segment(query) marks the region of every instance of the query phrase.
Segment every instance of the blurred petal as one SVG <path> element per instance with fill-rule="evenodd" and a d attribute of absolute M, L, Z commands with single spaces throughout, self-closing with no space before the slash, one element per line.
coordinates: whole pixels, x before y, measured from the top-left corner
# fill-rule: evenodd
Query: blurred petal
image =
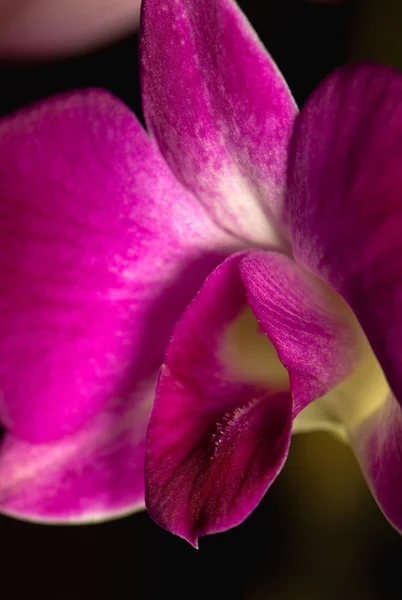
<path fill-rule="evenodd" d="M 347 376 L 357 359 L 353 331 L 346 316 L 338 310 L 338 305 L 318 281 L 303 272 L 288 257 L 275 253 L 251 251 L 234 255 L 219 266 L 207 280 L 176 326 L 160 377 L 148 431 L 146 466 L 147 508 L 157 523 L 196 545 L 200 535 L 222 531 L 239 523 L 252 511 L 280 471 L 287 456 L 293 419 L 302 408 Z"/>
<path fill-rule="evenodd" d="M 351 443 L 371 489 L 385 515 L 395 527 L 402 529 L 402 499 L 400 481 L 402 477 L 401 435 L 401 413 L 399 405 L 392 393 L 379 363 L 363 335 L 359 343 L 360 351 L 360 362 L 350 375 L 324 397 L 312 404 L 308 408 L 316 406 L 330 417 L 330 421 L 335 427 L 338 423 L 338 430 L 334 429 L 339 437 Z M 314 416 L 310 414 L 310 426 Z M 303 417 L 304 410 L 299 416 Z"/>
<path fill-rule="evenodd" d="M 142 90 L 144 112 L 148 128 L 178 179 L 202 201 L 220 225 L 239 236 L 258 244 L 279 243 L 280 237 L 274 218 L 280 221 L 284 198 L 288 143 L 297 108 L 286 84 L 274 63 L 263 47 L 246 19 L 232 0 L 180 0 L 167 4 L 158 0 L 145 0 L 143 4 L 141 41 Z"/>
<path fill-rule="evenodd" d="M 0 124 L 0 271 L 2 283 L 0 298 L 0 422 L 14 435 L 32 442 L 53 440 L 76 431 L 111 400 L 133 392 L 138 382 L 154 376 L 174 324 L 207 275 L 222 259 L 227 236 L 217 229 L 194 199 L 188 196 L 172 176 L 155 148 L 129 109 L 105 92 L 87 91 L 55 98 L 6 119 Z"/>
<path fill-rule="evenodd" d="M 377 411 L 351 431 L 351 438 L 352 444 L 371 489 L 384 514 L 397 529 L 402 533 L 402 489 L 401 485 L 402 475 L 402 419 L 400 407 L 393 395 L 389 394 L 387 400 Z"/>
<path fill-rule="evenodd" d="M 388 68 L 372 65 L 359 65 L 340 69 L 332 75 L 315 91 L 302 112 L 294 136 L 290 166 L 289 215 L 293 235 L 295 256 L 299 263 L 321 277 L 344 297 L 355 313 L 374 351 L 399 402 L 402 401 L 402 275 L 402 198 L 402 75 Z"/>
<path fill-rule="evenodd" d="M 92 47 L 106 43 L 126 34 L 138 27 L 141 0 L 0 0 L 0 54 L 7 57 L 42 58 L 67 54 L 77 51 L 85 51 Z"/>
<path fill-rule="evenodd" d="M 360 322 L 377 357 L 377 362 L 369 347 L 358 371 L 326 400 L 344 424 L 370 486 L 384 513 L 397 529 L 402 530 L 402 499 L 400 482 L 402 478 L 402 417 L 400 404 L 402 399 L 402 317 L 400 308 L 402 301 L 402 168 L 402 76 L 389 68 L 371 65 L 360 65 L 341 69 L 328 78 L 312 96 L 302 112 L 296 131 L 290 168 L 290 190 L 289 211 L 297 260 L 331 284 L 349 303 Z M 395 394 L 391 394 L 385 375 Z"/>
<path fill-rule="evenodd" d="M 293 423 L 292 435 L 303 433 L 308 433 L 316 431 L 324 431 L 334 435 L 339 441 L 347 442 L 347 438 L 346 427 L 338 417 L 334 413 L 330 406 L 328 408 L 325 397 L 316 400 L 304 408 L 296 417 Z"/>
<path fill-rule="evenodd" d="M 112 403 L 76 434 L 51 443 L 32 444 L 8 434 L 0 447 L 0 512 L 11 516 L 43 522 L 57 522 L 72 523 L 103 521 L 108 518 L 121 516 L 144 507 L 144 434 L 153 398 L 154 385 L 144 385 L 133 394 Z"/>

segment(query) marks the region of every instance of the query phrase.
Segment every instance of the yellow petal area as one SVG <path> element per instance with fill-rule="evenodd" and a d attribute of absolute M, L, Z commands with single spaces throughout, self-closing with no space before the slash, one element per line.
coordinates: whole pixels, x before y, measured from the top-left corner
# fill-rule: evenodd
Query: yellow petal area
<path fill-rule="evenodd" d="M 242 312 L 238 318 L 230 324 L 225 333 L 221 348 L 221 357 L 234 379 L 239 379 L 245 382 L 267 385 L 271 389 L 280 391 L 289 389 L 289 376 L 286 369 L 279 359 L 275 347 L 261 330 L 259 325 L 251 309 L 247 307 Z"/>
<path fill-rule="evenodd" d="M 326 395 L 314 402 L 325 410 L 335 420 L 342 423 L 346 430 L 352 431 L 358 425 L 370 417 L 379 409 L 384 406 L 390 394 L 390 389 L 382 369 L 365 336 L 356 321 L 356 325 L 360 330 L 360 346 L 359 361 L 356 367 L 348 377 Z"/>
<path fill-rule="evenodd" d="M 293 433 L 303 433 L 313 431 L 329 431 L 346 442 L 348 438 L 348 432 L 364 421 L 385 404 L 390 392 L 388 384 L 381 368 L 359 324 L 350 309 L 340 297 L 329 291 L 327 296 L 331 302 L 335 299 L 333 306 L 345 316 L 355 329 L 358 342 L 358 362 L 350 375 L 323 397 L 317 399 L 308 406 L 296 417 L 293 427 Z M 233 377 L 246 382 L 266 385 L 270 390 L 283 391 L 289 388 L 289 374 L 278 357 L 275 347 L 261 330 L 255 316 L 248 307 L 241 314 L 228 328 L 224 336 L 220 354 Z"/>

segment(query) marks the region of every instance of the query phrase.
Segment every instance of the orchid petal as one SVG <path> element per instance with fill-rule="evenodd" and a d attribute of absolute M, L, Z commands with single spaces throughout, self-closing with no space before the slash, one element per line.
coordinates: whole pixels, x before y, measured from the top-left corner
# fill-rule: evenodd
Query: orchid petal
<path fill-rule="evenodd" d="M 159 0 L 144 0 L 142 11 L 141 58 L 143 107 L 148 129 L 156 140 L 164 157 L 180 181 L 200 199 L 221 226 L 243 238 L 258 244 L 279 243 L 280 237 L 274 219 L 280 224 L 284 199 L 288 143 L 297 109 L 286 84 L 273 61 L 263 47 L 250 25 L 232 0 L 178 0 L 169 3 Z"/>
<path fill-rule="evenodd" d="M 144 507 L 144 450 L 145 432 L 154 393 L 154 383 L 140 385 L 135 393 L 113 401 L 80 430 L 74 434 L 53 442 L 34 444 L 7 434 L 0 447 L 0 512 L 11 516 L 39 522 L 54 523 L 92 523 L 125 515 Z"/>
<path fill-rule="evenodd" d="M 0 55 L 16 58 L 44 58 L 50 56 L 61 56 L 72 52 L 89 50 L 89 48 L 109 42 L 118 37 L 127 34 L 138 27 L 140 10 L 140 0 L 114 0 L 110 2 L 102 0 L 26 0 L 0 0 Z"/>
<path fill-rule="evenodd" d="M 402 402 L 402 354 L 399 349 L 402 338 L 402 318 L 399 308 L 402 298 L 402 239 L 400 233 L 402 218 L 400 191 L 402 187 L 402 76 L 389 68 L 371 65 L 342 68 L 329 77 L 312 96 L 302 112 L 294 137 L 290 167 L 289 214 L 293 237 L 295 256 L 298 262 L 321 277 L 344 297 L 355 313 L 373 348 L 398 399 Z"/>
<path fill-rule="evenodd" d="M 2 281 L 0 300 L 0 422 L 13 435 L 31 442 L 51 441 L 75 432 L 111 400 L 133 391 L 138 381 L 154 376 L 173 325 L 206 276 L 221 260 L 228 237 L 217 229 L 194 199 L 188 196 L 172 176 L 157 151 L 129 109 L 106 93 L 89 90 L 55 98 L 3 120 L 0 127 L 0 270 Z"/>
<path fill-rule="evenodd" d="M 359 423 L 357 427 L 351 430 L 350 437 L 352 445 L 372 492 L 384 514 L 397 530 L 402 531 L 402 493 L 400 484 L 402 476 L 402 418 L 400 406 L 391 393 L 382 406 L 368 418 Z"/>
<path fill-rule="evenodd" d="M 293 419 L 304 406 L 325 393 L 347 376 L 356 360 L 353 328 L 344 314 L 319 282 L 301 270 L 286 256 L 270 252 L 246 251 L 230 257 L 213 272 L 176 326 L 161 373 L 148 430 L 146 466 L 147 508 L 157 523 L 196 545 L 200 535 L 222 531 L 239 523 L 253 510 L 280 471 L 287 456 Z"/>
<path fill-rule="evenodd" d="M 402 183 L 402 76 L 390 68 L 373 65 L 359 65 L 342 68 L 328 77 L 314 93 L 303 109 L 294 135 L 289 172 L 289 216 L 296 260 L 330 284 L 348 302 L 358 319 L 378 360 L 352 387 L 347 387 L 331 399 L 332 406 L 342 419 L 370 485 L 385 514 L 400 529 L 402 524 L 402 506 L 398 483 L 402 475 L 402 465 L 400 452 L 402 385 L 402 318 L 400 308 L 402 297 L 402 239 L 400 233 L 402 225 L 401 195 Z"/>

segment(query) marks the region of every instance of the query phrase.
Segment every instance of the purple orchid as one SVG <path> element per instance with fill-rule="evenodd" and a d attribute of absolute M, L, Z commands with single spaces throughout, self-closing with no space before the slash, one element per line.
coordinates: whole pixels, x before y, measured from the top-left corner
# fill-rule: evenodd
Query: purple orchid
<path fill-rule="evenodd" d="M 3 120 L 0 126 L 0 270 L 3 282 L 0 298 L 0 417 L 5 433 L 0 449 L 0 510 L 6 514 L 48 522 L 95 521 L 144 507 L 144 459 L 147 508 L 156 522 L 196 545 L 199 535 L 222 531 L 241 522 L 254 508 L 283 467 L 293 432 L 325 428 L 350 441 L 382 510 L 395 526 L 402 529 L 402 354 L 401 279 L 402 81 L 401 75 L 386 67 L 363 65 L 336 70 L 313 94 L 300 114 L 282 77 L 233 0 L 142 0 L 141 53 L 143 105 L 149 136 L 126 107 L 105 92 L 92 90 L 56 97 Z"/>

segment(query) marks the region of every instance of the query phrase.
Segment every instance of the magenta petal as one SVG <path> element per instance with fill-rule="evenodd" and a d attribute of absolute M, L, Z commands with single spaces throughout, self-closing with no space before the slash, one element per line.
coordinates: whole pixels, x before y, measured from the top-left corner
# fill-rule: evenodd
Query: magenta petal
<path fill-rule="evenodd" d="M 119 398 L 135 388 L 137 381 L 154 375 L 174 323 L 207 274 L 221 259 L 225 237 L 173 178 L 156 149 L 129 109 L 105 92 L 87 91 L 55 98 L 3 120 L 0 125 L 0 270 L 2 285 L 0 296 L 0 421 L 13 435 L 32 442 L 52 440 L 72 433 L 82 426 L 113 398 Z"/>
<path fill-rule="evenodd" d="M 154 393 L 154 383 L 141 386 L 135 395 L 128 396 L 112 403 L 75 434 L 50 443 L 32 444 L 7 434 L 0 447 L 0 512 L 12 516 L 42 522 L 80 523 L 101 521 L 126 514 L 144 507 L 144 450 L 145 432 Z"/>
<path fill-rule="evenodd" d="M 303 109 L 294 137 L 289 174 L 289 212 L 296 259 L 330 284 L 347 300 L 360 322 L 398 400 L 402 401 L 402 279 L 402 205 L 401 201 L 402 177 L 402 75 L 386 66 L 360 65 L 340 69 L 325 80 L 313 94 Z"/>
<path fill-rule="evenodd" d="M 285 256 L 273 253 L 250 252 L 240 265 L 241 276 L 247 291 L 247 300 L 260 324 L 261 328 L 274 345 L 282 362 L 288 371 L 294 400 L 293 418 L 312 401 L 324 395 L 347 376 L 351 372 L 359 357 L 356 332 L 339 300 L 315 279 L 300 269 Z"/>
<path fill-rule="evenodd" d="M 219 266 L 208 279 L 177 325 L 162 368 L 153 411 L 149 422 L 146 463 L 147 508 L 156 522 L 196 545 L 200 535 L 222 531 L 239 523 L 253 510 L 282 467 L 287 455 L 293 418 L 303 406 L 326 392 L 348 374 L 355 361 L 354 337 L 342 316 L 334 314 L 331 302 L 320 284 L 283 255 L 253 251 L 234 255 Z M 233 325 L 237 322 L 249 305 L 258 319 L 249 333 L 252 338 L 250 346 L 243 334 L 226 346 L 224 340 Z M 247 368 L 248 355 L 262 341 L 266 344 L 255 358 L 262 364 L 260 374 L 256 376 L 254 360 Z M 270 351 L 271 341 L 287 369 L 285 380 L 281 376 L 282 363 Z"/>
<path fill-rule="evenodd" d="M 275 241 L 277 235 L 272 224 L 272 214 L 279 222 L 283 207 L 288 143 L 297 109 L 284 80 L 244 16 L 232 0 L 178 0 L 166 4 L 158 0 L 143 0 L 141 25 L 141 54 L 143 105 L 148 129 L 155 138 L 164 156 L 179 180 L 195 193 L 223 227 L 248 240 L 255 242 Z"/>

